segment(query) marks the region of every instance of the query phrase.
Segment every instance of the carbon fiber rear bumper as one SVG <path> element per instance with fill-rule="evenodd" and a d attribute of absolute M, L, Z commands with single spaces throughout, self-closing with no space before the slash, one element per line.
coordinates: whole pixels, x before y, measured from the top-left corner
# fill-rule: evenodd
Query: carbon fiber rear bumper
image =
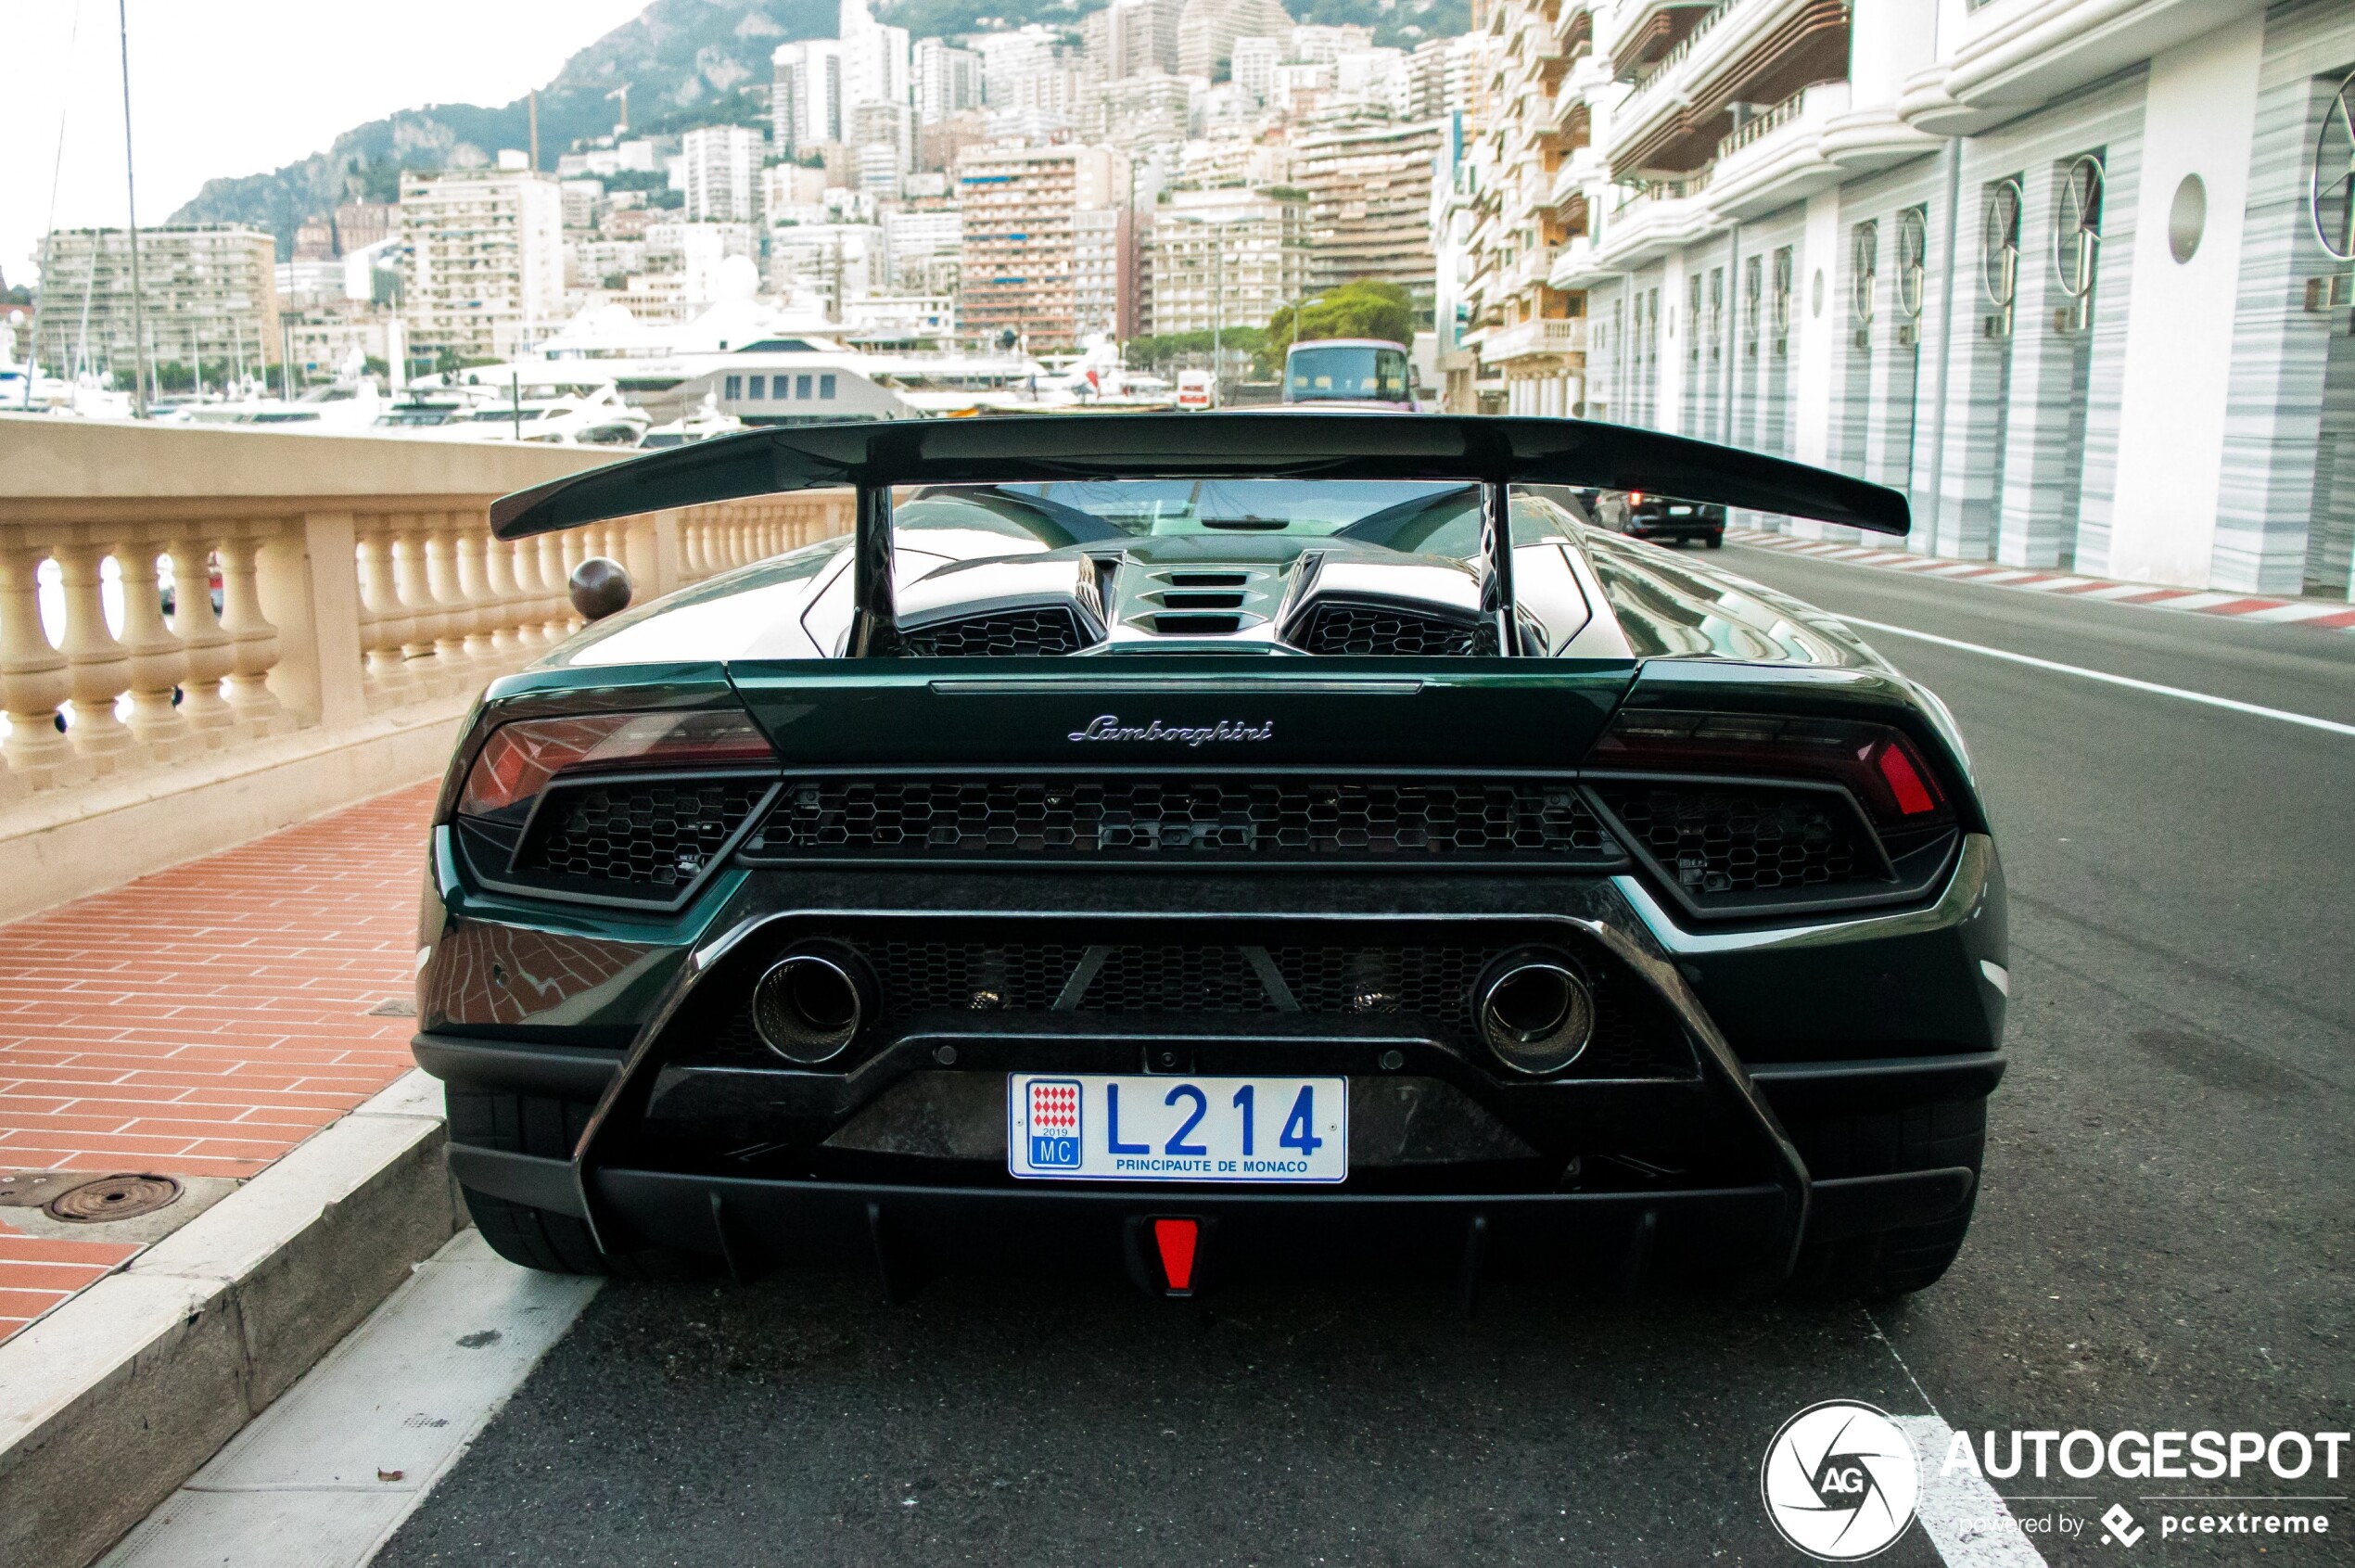
<path fill-rule="evenodd" d="M 1655 1277 L 1741 1279 L 1770 1286 L 1787 1277 L 1790 1194 L 1774 1183 L 1668 1192 L 1434 1196 L 1283 1192 L 1100 1191 L 1063 1187 L 942 1188 L 761 1179 L 604 1166 L 591 1178 L 605 1227 L 719 1259 L 740 1281 L 800 1263 L 872 1263 L 890 1293 L 936 1269 L 1127 1271 L 1148 1288 L 1158 1288 L 1143 1230 L 1153 1217 L 1192 1217 L 1203 1226 L 1202 1281 L 1260 1273 L 1450 1275 L 1467 1297 L 1488 1273 L 1599 1281 L 1631 1292 Z M 1973 1173 L 1960 1167 L 1812 1183 L 1802 1240 L 1817 1243 L 1931 1223 L 1959 1211 L 1972 1198 Z M 572 1162 L 452 1145 L 449 1163 L 462 1184 L 492 1196 L 586 1219 L 590 1209 Z"/>

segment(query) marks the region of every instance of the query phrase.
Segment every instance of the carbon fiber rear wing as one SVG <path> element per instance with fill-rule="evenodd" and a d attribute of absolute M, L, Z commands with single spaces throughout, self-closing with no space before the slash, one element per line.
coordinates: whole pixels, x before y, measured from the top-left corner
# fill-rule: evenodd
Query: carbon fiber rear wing
<path fill-rule="evenodd" d="M 1777 458 L 1649 430 L 1568 419 L 1275 413 L 1030 416 L 762 427 L 567 477 L 501 498 L 490 509 L 495 534 L 511 539 L 654 511 L 812 489 L 852 488 L 858 491 L 858 622 L 851 651 L 882 654 L 897 646 L 890 569 L 890 494 L 895 486 L 1167 478 L 1254 478 L 1458 481 L 1486 486 L 1483 541 L 1488 567 L 1483 609 L 1497 616 L 1501 647 L 1515 647 L 1506 495 L 1512 483 L 1651 491 L 1685 500 L 1799 516 L 1903 537 L 1911 526 L 1905 496 L 1883 486 Z"/>

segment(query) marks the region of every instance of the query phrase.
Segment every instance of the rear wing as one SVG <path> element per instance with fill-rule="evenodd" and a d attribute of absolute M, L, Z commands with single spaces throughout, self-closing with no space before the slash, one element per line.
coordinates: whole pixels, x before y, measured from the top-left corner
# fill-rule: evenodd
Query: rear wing
<path fill-rule="evenodd" d="M 1225 414 L 1061 415 L 769 427 L 569 476 L 501 498 L 490 509 L 494 533 L 507 540 L 648 512 L 811 489 L 850 488 L 858 491 L 855 653 L 892 653 L 897 643 L 892 599 L 890 515 L 893 487 L 1111 479 L 1269 478 L 1467 482 L 1483 486 L 1484 612 L 1496 616 L 1500 648 L 1515 648 L 1508 491 L 1514 483 L 1650 492 L 1903 536 L 1911 529 L 1907 499 L 1895 490 L 1786 460 L 1646 429 L 1565 419 L 1257 412 Z"/>

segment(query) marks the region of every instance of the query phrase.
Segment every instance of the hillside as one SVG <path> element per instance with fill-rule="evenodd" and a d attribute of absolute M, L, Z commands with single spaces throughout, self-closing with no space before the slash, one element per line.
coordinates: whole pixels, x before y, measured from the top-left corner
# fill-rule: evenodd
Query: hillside
<path fill-rule="evenodd" d="M 611 92 L 627 83 L 632 127 L 658 131 L 701 123 L 753 121 L 761 105 L 746 88 L 770 82 L 770 56 L 780 42 L 834 35 L 839 0 L 653 0 L 641 15 L 576 54 L 540 93 L 540 131 L 544 164 L 577 138 L 607 133 L 616 121 Z M 475 167 L 491 161 L 498 148 L 528 146 L 528 101 L 520 98 L 503 106 L 429 105 L 361 125 L 338 135 L 327 150 L 270 172 L 211 180 L 170 223 L 243 223 L 276 233 L 282 257 L 290 253 L 294 230 L 302 221 L 356 195 L 391 200 L 404 168 Z M 1095 6 L 1076 0 L 879 0 L 876 15 L 922 37 L 1039 22 L 1071 25 Z M 1462 32 L 1469 24 L 1469 0 L 1286 0 L 1297 20 L 1372 26 L 1380 43 L 1406 45 Z"/>

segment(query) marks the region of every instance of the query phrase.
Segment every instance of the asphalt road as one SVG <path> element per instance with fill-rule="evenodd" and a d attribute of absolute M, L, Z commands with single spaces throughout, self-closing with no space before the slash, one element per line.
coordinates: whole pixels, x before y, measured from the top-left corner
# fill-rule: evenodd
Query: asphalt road
<path fill-rule="evenodd" d="M 1941 1286 L 1886 1308 L 1568 1300 L 1499 1288 L 1468 1323 L 1422 1285 L 1364 1295 L 1242 1289 L 1206 1322 L 1103 1285 L 948 1279 L 890 1308 L 865 1276 L 605 1289 L 377 1561 L 381 1563 L 731 1564 L 1782 1563 L 1801 1561 L 1769 1532 L 1757 1497 L 1760 1455 L 1783 1420 L 1815 1400 L 1850 1396 L 1971 1429 L 2347 1430 L 2355 1412 L 2355 739 L 1870 631 L 1875 644 L 1948 699 L 1973 746 L 2014 891 L 2012 1051 L 1971 1242 Z M 2355 723 L 2355 638 L 1916 579 L 1733 546 L 1725 565 L 1844 614 L 2272 708 Z M 2334 1500 L 2329 1540 L 2161 1539 L 2147 1492 L 2355 1493 L 2355 1483 L 1996 1483 L 1996 1486 L 2001 1492 L 2082 1494 L 2083 1502 L 2018 1501 L 2020 1515 L 2092 1514 L 2121 1500 L 2151 1529 L 2134 1555 L 2170 1562 L 2346 1562 L 2355 1507 Z M 2116 1553 L 2093 1528 L 2077 1540 L 2036 1539 L 2047 1562 Z M 1939 1562 L 1918 1529 L 1877 1562 Z"/>

